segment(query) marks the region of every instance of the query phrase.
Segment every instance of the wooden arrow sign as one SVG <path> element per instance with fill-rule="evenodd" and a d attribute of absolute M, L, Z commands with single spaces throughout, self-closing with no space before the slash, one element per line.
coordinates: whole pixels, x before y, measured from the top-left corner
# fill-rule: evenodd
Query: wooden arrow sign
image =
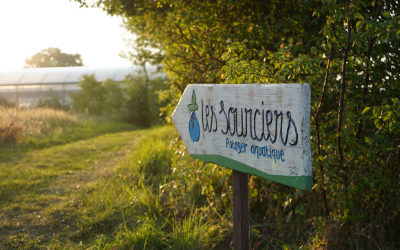
<path fill-rule="evenodd" d="M 204 161 L 213 163 L 242 172 L 254 175 L 299 189 L 310 190 L 312 186 L 312 172 L 310 138 L 310 97 L 311 93 L 309 84 L 256 84 L 246 85 L 192 84 L 187 87 L 173 114 L 172 119 L 182 138 L 191 156 Z"/>

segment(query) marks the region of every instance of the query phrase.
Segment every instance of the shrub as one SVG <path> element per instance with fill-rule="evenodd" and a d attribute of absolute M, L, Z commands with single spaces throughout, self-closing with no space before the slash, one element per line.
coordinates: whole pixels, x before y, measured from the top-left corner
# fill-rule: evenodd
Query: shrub
<path fill-rule="evenodd" d="M 109 117 L 114 120 L 127 122 L 146 127 L 152 124 L 157 124 L 163 121 L 163 117 L 159 115 L 161 106 L 165 105 L 168 101 L 160 102 L 158 96 L 159 91 L 166 88 L 165 80 L 161 78 L 148 79 L 144 74 L 136 71 L 136 75 L 128 75 L 122 82 L 115 82 L 108 78 L 105 82 L 97 81 L 93 75 L 84 75 L 79 84 L 82 88 L 80 92 L 75 94 L 71 93 L 73 109 L 80 112 L 86 112 L 95 115 L 103 115 Z"/>
<path fill-rule="evenodd" d="M 103 110 L 104 114 L 109 117 L 113 120 L 125 120 L 127 113 L 125 105 L 127 98 L 126 93 L 124 93 L 123 82 L 115 82 L 108 78 L 103 84 L 106 91 L 106 95 L 104 103 Z"/>
<path fill-rule="evenodd" d="M 69 93 L 73 101 L 73 108 L 80 112 L 86 112 L 95 115 L 102 115 L 104 106 L 104 103 L 106 99 L 106 90 L 101 82 L 97 81 L 94 75 L 83 75 L 79 83 L 81 90 L 77 93 Z"/>
<path fill-rule="evenodd" d="M 140 76 L 136 76 L 128 75 L 124 81 L 126 85 L 126 92 L 128 96 L 126 104 L 127 110 L 127 114 L 126 121 L 132 123 L 140 125 L 146 127 L 150 126 L 151 121 L 151 117 L 149 105 L 148 92 L 148 86 L 144 78 Z"/>

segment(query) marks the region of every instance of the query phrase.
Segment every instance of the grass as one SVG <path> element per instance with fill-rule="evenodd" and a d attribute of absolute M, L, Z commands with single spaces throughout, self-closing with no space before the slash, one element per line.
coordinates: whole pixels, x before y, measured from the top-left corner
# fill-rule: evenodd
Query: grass
<path fill-rule="evenodd" d="M 211 249 L 230 244 L 232 231 L 229 194 L 230 190 L 229 175 L 225 170 L 212 164 L 202 163 L 189 157 L 173 126 L 164 126 L 148 129 L 140 129 L 130 125 L 90 119 L 67 113 L 61 114 L 48 128 L 50 132 L 29 133 L 24 135 L 18 144 L 0 145 L 0 249 Z M 31 125 L 50 118 L 39 116 L 29 116 L 29 122 L 19 121 L 29 132 Z"/>
<path fill-rule="evenodd" d="M 191 158 L 177 132 L 171 125 L 143 129 L 127 124 L 113 122 L 98 118 L 47 109 L 25 110 L 2 109 L 0 113 L 0 129 L 12 121 L 23 129 L 16 144 L 0 143 L 0 249 L 202 249 L 231 249 L 233 240 L 232 229 L 232 189 L 231 170 Z M 308 192 L 304 192 L 250 175 L 249 182 L 249 199 L 251 235 L 251 249 L 325 249 L 328 241 L 340 243 L 346 241 L 355 249 L 376 248 L 382 242 L 387 245 L 386 249 L 395 249 L 398 244 L 397 236 L 398 226 L 394 217 L 390 218 L 393 226 L 381 226 L 369 216 L 344 220 L 339 214 L 333 213 L 324 218 L 320 187 Z M 362 210 L 367 205 L 379 206 L 379 202 L 359 203 Z"/>
<path fill-rule="evenodd" d="M 29 110 L 7 110 L 7 116 L 1 113 L 4 122 L 12 120 L 25 129 L 17 144 L 0 144 L 0 249 L 199 249 L 232 249 L 233 238 L 232 211 L 232 187 L 231 170 L 191 158 L 173 125 L 168 125 L 144 129 L 130 125 L 61 111 L 57 112 L 47 109 Z M 249 183 L 249 204 L 251 219 L 251 249 L 280 249 L 290 247 L 294 249 L 314 249 L 308 239 L 315 239 L 315 228 L 301 210 L 294 210 L 291 222 L 285 214 L 290 212 L 290 207 L 281 206 L 304 193 L 251 175 Z M 308 204 L 301 205 L 308 208 L 315 204 L 311 198 Z M 284 194 L 287 202 L 282 201 L 279 194 Z M 14 112 L 22 112 L 13 116 Z"/>

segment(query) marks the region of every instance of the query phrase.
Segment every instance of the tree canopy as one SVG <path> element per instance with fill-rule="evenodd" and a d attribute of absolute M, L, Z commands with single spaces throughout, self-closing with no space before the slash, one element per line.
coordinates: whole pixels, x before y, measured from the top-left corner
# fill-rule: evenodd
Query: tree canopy
<path fill-rule="evenodd" d="M 26 59 L 25 60 L 26 63 L 24 67 L 27 68 L 53 67 L 66 67 L 79 66 L 83 66 L 83 61 L 80 54 L 72 54 L 62 53 L 59 48 L 49 48 L 45 49 Z"/>
<path fill-rule="evenodd" d="M 269 190 L 250 205 L 259 217 L 252 217 L 256 223 L 273 225 L 260 229 L 260 235 L 270 235 L 283 242 L 292 242 L 292 247 L 309 246 L 347 249 L 352 247 L 367 248 L 373 244 L 383 248 L 393 248 L 398 245 L 396 237 L 400 232 L 400 201 L 397 196 L 400 191 L 399 169 L 400 119 L 400 83 L 399 79 L 400 51 L 400 2 L 387 0 L 347 0 L 343 1 L 325 0 L 320 1 L 300 0 L 271 1 L 207 0 L 200 1 L 98 0 L 96 4 L 110 14 L 124 17 L 126 29 L 138 35 L 137 44 L 138 48 L 153 48 L 160 52 L 146 55 L 149 59 L 160 58 L 165 73 L 169 76 L 170 88 L 164 92 L 164 97 L 173 100 L 170 106 L 165 108 L 166 113 L 172 111 L 186 86 L 192 83 L 246 84 L 269 83 L 310 83 L 312 89 L 311 140 L 313 155 L 313 173 L 315 186 L 311 192 L 304 194 L 286 187 L 259 180 L 251 184 L 257 190 Z M 269 204 L 261 201 L 271 199 L 269 193 L 275 197 Z M 296 243 L 291 237 L 302 239 Z M 84 4 L 84 0 L 75 0 Z"/>

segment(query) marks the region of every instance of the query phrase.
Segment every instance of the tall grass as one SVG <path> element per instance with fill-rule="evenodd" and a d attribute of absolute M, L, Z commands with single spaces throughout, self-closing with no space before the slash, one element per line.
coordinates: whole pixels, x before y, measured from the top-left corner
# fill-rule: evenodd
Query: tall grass
<path fill-rule="evenodd" d="M 198 210 L 193 211 L 193 207 L 188 216 L 180 220 L 175 220 L 170 222 L 172 227 L 172 232 L 170 237 L 171 247 L 174 249 L 206 249 L 214 245 L 215 241 L 215 237 L 213 234 L 213 224 L 216 224 L 213 220 L 208 221 L 202 218 L 204 213 L 203 213 Z"/>
<path fill-rule="evenodd" d="M 0 106 L 0 126 L 4 126 L 8 124 L 12 121 L 15 126 L 22 127 L 24 128 L 22 132 L 22 136 L 31 135 L 47 135 L 56 133 L 60 133 L 63 129 L 69 126 L 83 122 L 84 119 L 80 118 L 75 114 L 61 110 L 57 110 L 49 108 L 36 108 L 28 109 L 6 108 Z"/>
<path fill-rule="evenodd" d="M 133 246 L 138 249 L 211 249 L 226 236 L 232 226 L 225 222 L 218 213 L 218 209 L 225 210 L 223 199 L 224 195 L 213 193 L 214 189 L 220 192 L 225 185 L 225 193 L 229 189 L 221 171 L 212 164 L 203 163 L 189 157 L 182 143 L 178 140 L 176 131 L 168 126 L 148 130 L 145 137 L 134 147 L 131 154 L 123 165 L 118 168 L 117 172 L 126 177 L 125 181 L 127 186 L 126 191 L 129 195 L 128 201 L 130 205 L 124 216 L 125 220 L 122 229 L 108 245 L 101 245 L 105 249 L 120 246 L 116 239 L 124 237 L 123 249 L 129 249 Z M 202 183 L 208 186 L 202 190 Z"/>
<path fill-rule="evenodd" d="M 139 127 L 134 125 L 125 123 L 111 121 L 103 117 L 95 117 L 85 114 L 74 113 L 67 111 L 54 109 L 45 107 L 28 109 L 6 108 L 0 106 L 0 137 L 1 135 L 1 128 L 7 128 L 7 126 L 14 130 L 14 139 L 9 142 L 18 142 L 18 145 L 7 145 L 4 140 L 0 140 L 0 147 L 4 150 L 13 150 L 14 154 L 20 152 L 25 152 L 31 150 L 43 148 L 48 148 L 57 145 L 62 145 L 68 143 L 101 135 L 107 133 L 112 133 L 136 129 Z M 0 156 L 5 152 L 0 152 Z"/>

